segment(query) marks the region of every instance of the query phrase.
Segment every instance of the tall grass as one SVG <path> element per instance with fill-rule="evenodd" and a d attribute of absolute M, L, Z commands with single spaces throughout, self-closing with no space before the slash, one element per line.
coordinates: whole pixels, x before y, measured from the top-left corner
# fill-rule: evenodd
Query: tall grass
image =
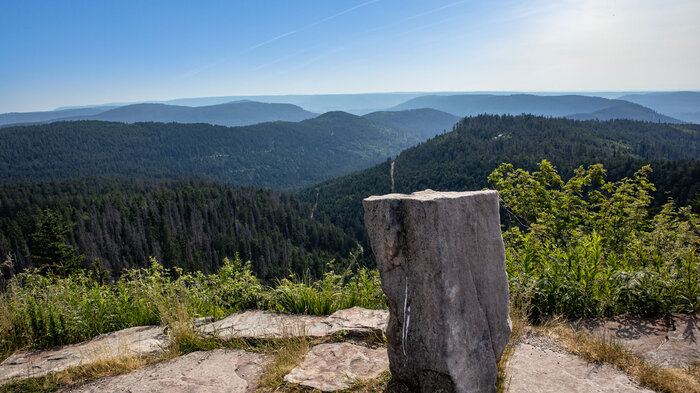
<path fill-rule="evenodd" d="M 104 333 L 134 326 L 149 325 L 168 325 L 173 335 L 181 337 L 174 342 L 187 342 L 187 335 L 193 335 L 191 320 L 204 316 L 222 317 L 236 311 L 248 309 L 262 309 L 289 313 L 328 314 L 342 308 L 357 306 L 372 308 L 387 307 L 380 288 L 378 274 L 363 269 L 348 278 L 328 272 L 320 282 L 300 281 L 295 278 L 280 280 L 274 288 L 263 285 L 252 273 L 250 265 L 242 262 L 237 256 L 231 260 L 225 259 L 222 267 L 216 274 L 184 273 L 180 269 L 167 270 L 153 259 L 149 268 L 128 270 L 113 284 L 102 284 L 92 275 L 79 272 L 65 278 L 28 271 L 13 277 L 0 297 L 0 357 L 4 358 L 17 348 L 43 348 L 79 342 Z"/>
<path fill-rule="evenodd" d="M 322 279 L 316 282 L 308 280 L 300 280 L 295 277 L 279 281 L 277 286 L 272 293 L 274 310 L 289 313 L 317 315 L 328 315 L 338 310 L 357 306 L 371 309 L 386 308 L 385 298 L 381 288 L 381 284 L 378 271 L 369 271 L 363 268 L 346 280 L 343 276 L 332 273 L 326 273 Z"/>

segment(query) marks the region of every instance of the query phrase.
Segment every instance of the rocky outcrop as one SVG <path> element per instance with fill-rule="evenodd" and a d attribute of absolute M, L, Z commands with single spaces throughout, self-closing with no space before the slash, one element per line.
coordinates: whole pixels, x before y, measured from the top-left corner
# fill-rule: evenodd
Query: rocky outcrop
<path fill-rule="evenodd" d="M 240 312 L 234 313 L 227 317 L 215 322 L 201 326 L 200 330 L 204 333 L 214 335 L 222 339 L 241 338 L 273 338 L 303 336 L 323 336 L 326 329 L 320 330 L 315 327 L 327 317 L 300 315 L 293 315 L 254 310 Z"/>
<path fill-rule="evenodd" d="M 505 270 L 505 254 L 500 229 L 498 194 L 494 191 L 464 192 L 438 192 L 427 190 L 409 195 L 397 194 L 370 197 L 364 200 L 365 222 L 382 280 L 382 287 L 388 298 L 390 315 L 387 331 L 388 353 L 392 375 L 420 392 L 495 392 L 497 364 L 510 335 L 508 282 Z"/>
<path fill-rule="evenodd" d="M 53 349 L 29 352 L 18 352 L 5 359 L 0 365 L 0 384 L 13 378 L 24 377 L 34 377 L 101 360 L 131 356 L 153 355 L 162 352 L 169 344 L 169 339 L 164 333 L 162 327 L 152 326 L 130 328 L 115 332 L 104 334 L 82 343 Z"/>
<path fill-rule="evenodd" d="M 129 328 L 115 332 L 104 334 L 82 343 L 44 350 L 28 352 L 17 352 L 0 363 L 0 385 L 14 378 L 35 377 L 102 360 L 132 356 L 154 355 L 163 351 L 170 343 L 170 339 L 164 332 L 163 327 L 151 326 Z M 338 311 L 330 316 L 289 315 L 256 310 L 235 313 L 224 319 L 197 327 L 203 333 L 216 335 L 223 339 L 238 338 L 274 338 L 298 336 L 323 337 L 332 335 L 338 332 L 346 332 L 350 334 L 383 336 L 389 317 L 387 310 L 370 310 L 357 307 Z M 201 318 L 195 325 L 208 321 Z"/>
<path fill-rule="evenodd" d="M 314 346 L 308 353 L 299 367 L 295 368 L 284 378 L 285 382 L 298 384 L 325 392 L 348 389 L 357 381 L 367 380 L 379 377 L 382 373 L 388 370 L 388 361 L 386 349 L 382 348 L 373 349 L 349 343 L 331 343 Z"/>
<path fill-rule="evenodd" d="M 522 342 L 517 344 L 513 355 L 508 364 L 506 373 L 508 387 L 507 392 L 518 393 L 524 392 L 537 393 L 558 393 L 562 392 L 579 393 L 653 393 L 652 391 L 641 387 L 630 379 L 626 374 L 607 365 L 587 362 L 576 356 L 568 353 L 546 338 L 536 336 L 527 338 Z"/>
<path fill-rule="evenodd" d="M 700 317 L 696 315 L 673 314 L 659 317 L 637 316 L 620 316 L 609 318 L 598 318 L 576 321 L 573 326 L 586 329 L 598 338 L 604 341 L 612 340 L 622 345 L 634 353 L 642 357 L 651 364 L 666 368 L 679 368 L 691 366 L 695 362 L 700 361 Z"/>
<path fill-rule="evenodd" d="M 267 361 L 275 354 L 264 355 L 248 353 L 237 350 L 217 350 L 195 353 L 124 375 L 102 379 L 66 391 L 87 392 L 252 392 Z M 564 350 L 551 338 L 528 334 L 517 344 L 508 366 L 506 379 L 510 384 L 510 392 L 554 393 L 563 391 L 589 392 L 650 393 L 634 383 L 628 376 L 605 365 L 588 363 Z M 685 367 L 698 360 L 698 315 L 673 315 L 658 317 L 643 317 L 625 316 L 575 321 L 576 327 L 587 328 L 596 336 L 606 341 L 613 339 L 661 367 Z M 83 343 L 42 351 L 16 353 L 0 364 L 0 385 L 11 378 L 37 376 L 108 358 L 156 354 L 169 344 L 162 327 L 131 328 L 103 335 Z M 285 381 L 325 391 L 332 391 L 350 388 L 359 381 L 376 378 L 388 368 L 387 348 L 373 348 L 345 342 L 313 346 L 302 363 L 286 376 Z M 329 317 L 313 317 L 322 332 L 340 331 L 364 334 L 385 330 L 388 315 L 386 311 L 353 308 L 339 311 Z M 344 335 L 319 341 L 331 341 L 350 338 Z M 259 310 L 249 315 L 261 315 Z M 293 319 L 306 317 L 289 315 Z M 362 341 L 351 337 L 352 342 Z"/>
<path fill-rule="evenodd" d="M 359 307 L 352 307 L 352 308 L 336 311 L 322 322 L 328 327 L 328 335 L 340 332 L 347 332 L 351 334 L 362 335 L 372 334 L 382 337 L 385 333 L 389 317 L 389 310 L 372 310 Z"/>
<path fill-rule="evenodd" d="M 196 352 L 162 363 L 158 364 L 130 373 L 108 378 L 104 378 L 69 391 L 79 393 L 115 393 L 119 392 L 142 393 L 158 392 L 179 393 L 245 393 L 254 392 L 266 363 L 266 356 L 234 349 L 218 349 L 212 351 Z"/>
<path fill-rule="evenodd" d="M 338 332 L 345 332 L 363 335 L 368 334 L 383 335 L 387 325 L 388 317 L 388 310 L 370 310 L 357 307 L 344 310 L 340 310 L 329 316 L 292 315 L 256 310 L 235 313 L 221 320 L 202 326 L 201 331 L 207 334 L 215 335 L 222 339 L 239 338 L 273 338 L 302 336 L 317 337 L 328 336 Z"/>

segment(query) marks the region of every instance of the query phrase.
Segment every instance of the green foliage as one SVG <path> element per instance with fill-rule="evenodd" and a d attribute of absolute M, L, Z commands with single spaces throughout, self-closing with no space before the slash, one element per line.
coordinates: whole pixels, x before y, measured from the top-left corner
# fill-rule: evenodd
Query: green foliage
<path fill-rule="evenodd" d="M 42 348 L 79 342 L 104 333 L 134 326 L 162 324 L 172 326 L 175 335 L 189 327 L 176 325 L 203 316 L 223 317 L 235 311 L 250 309 L 316 314 L 330 314 L 338 309 L 359 306 L 370 308 L 385 308 L 386 304 L 380 285 L 378 273 L 361 269 L 355 274 L 345 277 L 329 272 L 318 282 L 284 279 L 274 288 L 266 287 L 252 272 L 250 262 L 243 262 L 237 255 L 232 259 L 226 259 L 217 274 L 187 273 L 178 268 L 166 269 L 151 257 L 149 268 L 130 269 L 112 284 L 102 284 L 95 275 L 80 271 L 66 277 L 42 274 L 36 270 L 27 271 L 11 278 L 6 289 L 0 296 L 0 358 L 18 348 Z"/>
<path fill-rule="evenodd" d="M 49 209 L 45 209 L 39 219 L 36 232 L 31 235 L 32 241 L 32 258 L 35 267 L 44 272 L 65 276 L 76 270 L 81 266 L 84 256 L 77 254 L 76 248 L 66 243 L 65 236 L 69 230 L 62 221 L 60 216 Z"/>
<path fill-rule="evenodd" d="M 220 317 L 230 312 L 248 308 L 258 308 L 264 303 L 262 287 L 258 279 L 252 275 L 249 264 L 244 264 L 237 256 L 233 261 L 226 259 L 219 274 L 205 275 L 200 272 L 193 274 L 183 274 L 182 269 L 168 270 L 152 259 L 149 268 L 128 270 L 118 281 L 110 285 L 101 284 L 94 275 L 79 272 L 66 277 L 41 274 L 35 270 L 22 273 L 12 278 L 0 299 L 2 306 L 0 316 L 4 328 L 0 334 L 0 345 L 5 350 L 28 346 L 39 348 L 78 342 L 103 333 L 134 326 L 159 324 L 174 320 L 177 304 L 185 305 L 187 314 L 193 317 L 207 315 Z"/>
<path fill-rule="evenodd" d="M 274 310 L 281 312 L 289 313 L 319 315 L 327 315 L 339 310 L 356 306 L 373 309 L 386 307 L 378 271 L 371 271 L 363 268 L 346 280 L 343 276 L 330 272 L 325 274 L 322 280 L 314 282 L 307 280 L 300 280 L 295 276 L 280 280 L 272 293 Z"/>
<path fill-rule="evenodd" d="M 578 168 L 570 180 L 565 183 L 547 160 L 540 162 L 539 170 L 531 173 L 507 164 L 500 165 L 488 178 L 498 191 L 503 205 L 516 223 L 504 232 L 508 274 L 514 295 L 529 300 L 535 318 L 555 314 L 574 316 L 605 316 L 629 313 L 694 312 L 700 311 L 700 265 L 695 257 L 700 242 L 700 218 L 687 207 L 677 208 L 671 199 L 653 216 L 649 208 L 654 185 L 648 181 L 649 167 L 642 167 L 633 177 L 606 183 L 604 167 L 599 164 Z"/>

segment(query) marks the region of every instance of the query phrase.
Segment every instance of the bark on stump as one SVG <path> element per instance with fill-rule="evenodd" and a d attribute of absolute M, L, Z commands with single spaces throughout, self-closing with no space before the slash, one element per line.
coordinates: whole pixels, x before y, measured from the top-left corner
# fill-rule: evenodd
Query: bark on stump
<path fill-rule="evenodd" d="M 387 333 L 390 368 L 393 376 L 421 392 L 494 392 L 497 378 L 497 364 L 510 335 L 508 280 L 505 270 L 505 254 L 500 228 L 498 197 L 497 191 L 459 192 L 438 192 L 427 190 L 409 195 L 397 194 L 370 197 L 364 200 L 365 221 L 381 277 L 382 287 L 388 298 L 390 315 Z"/>

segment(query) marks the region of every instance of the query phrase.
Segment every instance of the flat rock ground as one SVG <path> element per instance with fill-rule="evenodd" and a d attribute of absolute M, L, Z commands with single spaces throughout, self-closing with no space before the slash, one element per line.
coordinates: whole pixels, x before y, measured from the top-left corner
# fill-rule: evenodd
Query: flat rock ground
<path fill-rule="evenodd" d="M 173 360 L 153 365 L 137 371 L 113 377 L 98 380 L 73 389 L 67 389 L 66 392 L 98 393 L 109 392 L 125 392 L 138 393 L 161 392 L 195 393 L 254 392 L 259 378 L 267 361 L 266 356 L 237 349 L 216 349 L 211 351 L 191 353 Z"/>
<path fill-rule="evenodd" d="M 357 337 L 373 336 L 387 328 L 388 312 L 351 308 L 326 317 L 295 316 L 256 311 L 237 313 L 220 321 L 198 327 L 201 333 L 225 338 L 274 339 L 284 336 L 311 336 L 317 343 L 284 378 L 285 384 L 313 391 L 334 391 L 346 389 L 367 392 L 367 380 L 379 380 L 389 370 L 386 349 L 374 340 L 362 340 Z M 252 392 L 258 390 L 259 381 L 274 358 L 273 354 L 253 353 L 238 349 L 216 349 L 211 351 L 194 352 L 129 373 L 102 379 L 63 390 L 69 392 Z M 607 365 L 587 362 L 563 349 L 554 339 L 529 333 L 517 342 L 507 367 L 507 391 L 540 393 L 557 392 L 604 392 L 631 393 L 652 392 L 639 386 L 626 374 Z M 617 341 L 652 364 L 667 368 L 692 367 L 700 360 L 698 315 L 672 315 L 657 318 L 623 317 L 572 322 L 573 327 L 587 330 L 603 341 Z M 34 377 L 88 363 L 99 357 L 152 355 L 163 351 L 170 344 L 161 327 L 138 327 L 104 335 L 83 343 L 49 350 L 17 353 L 0 363 L 0 385 L 22 378 Z M 391 388 L 380 388 L 385 392 L 398 390 Z"/>
<path fill-rule="evenodd" d="M 601 393 L 605 392 L 624 393 L 653 393 L 653 391 L 642 388 L 623 373 L 607 365 L 589 363 L 565 351 L 551 338 L 533 335 L 526 337 L 516 345 L 514 353 L 508 364 L 507 379 L 507 392 L 524 392 L 541 393 L 558 392 L 581 393 Z"/>
<path fill-rule="evenodd" d="M 676 368 L 687 367 L 700 360 L 700 318 L 696 315 L 673 314 L 657 317 L 621 316 L 610 318 L 600 318 L 578 321 L 574 323 L 574 327 L 583 328 L 593 333 L 598 338 L 604 341 L 612 340 L 621 344 L 630 349 L 634 353 L 644 357 L 649 363 L 666 368 Z"/>

